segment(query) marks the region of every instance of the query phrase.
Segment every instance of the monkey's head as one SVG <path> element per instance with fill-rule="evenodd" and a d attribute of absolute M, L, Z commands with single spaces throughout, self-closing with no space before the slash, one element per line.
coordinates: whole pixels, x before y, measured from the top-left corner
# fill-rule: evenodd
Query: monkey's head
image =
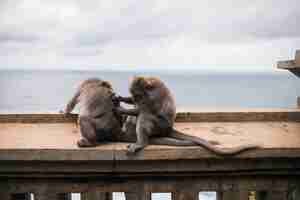
<path fill-rule="evenodd" d="M 131 81 L 130 86 L 130 92 L 135 102 L 139 102 L 140 101 L 145 97 L 147 97 L 148 92 L 152 91 L 154 89 L 160 85 L 161 81 L 157 78 L 153 77 L 135 76 L 134 76 Z"/>
<path fill-rule="evenodd" d="M 112 89 L 112 86 L 110 82 L 106 81 L 102 81 L 101 84 L 102 87 L 105 87 L 109 89 Z"/>
<path fill-rule="evenodd" d="M 86 87 L 90 87 L 94 85 L 94 86 L 99 87 L 99 86 L 101 87 L 105 87 L 112 90 L 112 84 L 111 86 L 110 82 L 106 81 L 96 78 L 90 78 L 86 80 L 85 79 L 82 83 L 81 81 L 79 88 L 80 86 L 80 89 L 84 89 Z"/>

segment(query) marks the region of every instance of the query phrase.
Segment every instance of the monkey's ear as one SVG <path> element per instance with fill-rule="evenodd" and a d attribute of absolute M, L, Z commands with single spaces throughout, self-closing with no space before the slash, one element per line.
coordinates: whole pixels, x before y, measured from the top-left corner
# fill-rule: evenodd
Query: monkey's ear
<path fill-rule="evenodd" d="M 112 89 L 112 88 L 111 84 L 107 81 L 102 81 L 101 86 L 111 89 Z"/>

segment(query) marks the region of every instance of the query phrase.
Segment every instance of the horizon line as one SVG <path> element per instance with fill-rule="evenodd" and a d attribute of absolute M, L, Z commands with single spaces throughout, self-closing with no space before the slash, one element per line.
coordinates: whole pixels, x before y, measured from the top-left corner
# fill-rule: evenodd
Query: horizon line
<path fill-rule="evenodd" d="M 63 68 L 14 68 L 0 68 L 0 71 L 68 71 L 79 72 L 83 71 L 90 72 L 96 71 L 103 72 L 125 72 L 123 73 L 130 72 L 153 72 L 174 73 L 186 72 L 207 73 L 283 73 L 287 72 L 286 70 L 276 69 L 278 68 L 266 69 L 231 69 L 209 69 L 207 68 L 203 69 L 187 68 L 181 69 L 177 68 L 173 69 L 160 69 L 156 68 L 152 69 L 143 68 L 137 69 L 138 68 L 131 69 L 125 68 L 127 69 L 122 69 L 118 68 L 114 69 L 110 68 L 95 69 L 71 68 L 69 69 Z"/>

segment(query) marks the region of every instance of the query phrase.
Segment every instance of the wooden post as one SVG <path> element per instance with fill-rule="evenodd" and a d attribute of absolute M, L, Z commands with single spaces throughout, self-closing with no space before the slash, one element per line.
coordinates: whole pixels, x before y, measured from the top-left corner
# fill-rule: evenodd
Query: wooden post
<path fill-rule="evenodd" d="M 16 194 L 12 194 L 11 199 L 14 200 L 31 200 L 31 194 L 29 193 L 18 193 Z"/>
<path fill-rule="evenodd" d="M 95 191 L 91 192 L 87 192 L 81 193 L 81 200 L 112 200 L 112 193 L 110 192 L 102 192 Z"/>

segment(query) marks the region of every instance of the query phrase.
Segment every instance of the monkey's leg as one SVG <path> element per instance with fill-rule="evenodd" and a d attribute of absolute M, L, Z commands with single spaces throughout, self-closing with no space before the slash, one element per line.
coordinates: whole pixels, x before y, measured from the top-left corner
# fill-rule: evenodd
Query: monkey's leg
<path fill-rule="evenodd" d="M 79 116 L 79 121 L 80 129 L 82 137 L 77 143 L 78 146 L 81 147 L 89 147 L 96 146 L 96 133 L 95 126 L 94 126 L 92 118 L 87 116 L 81 116 L 80 118 Z"/>
<path fill-rule="evenodd" d="M 133 116 L 129 116 L 124 115 L 122 115 L 126 117 L 125 123 L 124 121 L 122 128 L 122 131 L 120 135 L 120 142 L 126 142 L 133 143 L 137 141 L 136 136 L 136 127 L 137 117 Z"/>
<path fill-rule="evenodd" d="M 137 142 L 133 144 L 128 145 L 127 149 L 129 153 L 134 153 L 143 149 L 149 142 L 149 137 L 151 134 L 154 127 L 154 126 L 153 122 L 149 119 L 147 119 L 142 115 L 140 115 L 137 120 L 136 132 L 137 136 Z"/>

